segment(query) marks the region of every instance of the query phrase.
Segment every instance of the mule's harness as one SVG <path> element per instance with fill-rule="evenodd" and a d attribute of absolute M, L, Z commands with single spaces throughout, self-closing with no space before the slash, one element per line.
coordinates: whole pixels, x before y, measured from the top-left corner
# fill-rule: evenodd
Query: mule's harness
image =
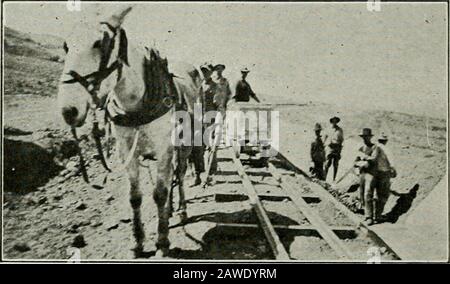
<path fill-rule="evenodd" d="M 164 106 L 159 110 L 159 114 L 150 114 L 130 113 L 125 116 L 119 116 L 115 118 L 109 117 L 106 108 L 108 102 L 108 98 L 101 103 L 98 94 L 102 82 L 117 70 L 117 83 L 121 78 L 123 65 L 128 63 L 121 58 L 120 59 L 121 51 L 119 50 L 117 59 L 108 66 L 114 46 L 116 36 L 119 34 L 117 29 L 104 22 L 113 33 L 111 39 L 106 31 L 101 44 L 101 58 L 98 70 L 84 76 L 71 69 L 67 74 L 73 78 L 61 82 L 64 84 L 70 84 L 79 83 L 89 94 L 93 103 L 93 123 L 92 134 L 94 138 L 98 154 L 103 167 L 109 172 L 111 172 L 107 164 L 102 148 L 101 140 L 102 132 L 99 127 L 99 123 L 96 114 L 96 109 L 105 110 L 105 122 L 109 127 L 110 119 L 116 124 L 123 126 L 137 126 L 145 124 L 153 120 L 162 114 L 177 106 L 177 104 L 173 104 L 174 96 L 172 94 L 162 99 Z M 136 129 L 132 146 L 120 169 L 121 170 L 125 169 L 134 157 L 138 142 L 139 134 L 139 130 Z M 78 147 L 78 152 L 80 160 L 80 165 L 82 174 L 85 181 L 89 184 L 89 180 L 80 147 Z M 78 138 L 76 132 L 76 128 L 72 126 L 71 132 L 78 144 Z M 168 98 L 170 103 L 165 103 Z M 122 33 L 123 29 L 118 31 Z M 105 176 L 104 182 L 107 181 Z"/>
<path fill-rule="evenodd" d="M 103 23 L 113 32 L 113 36 L 109 38 L 109 34 L 105 32 L 100 47 L 101 51 L 101 59 L 99 65 L 98 70 L 84 76 L 81 75 L 74 70 L 70 70 L 67 74 L 73 78 L 61 82 L 64 84 L 72 84 L 77 83 L 84 87 L 91 97 L 93 104 L 93 124 L 92 133 L 101 162 L 104 168 L 109 172 L 111 172 L 107 164 L 104 156 L 100 139 L 102 135 L 96 115 L 96 109 L 104 110 L 105 105 L 101 103 L 98 94 L 102 82 L 114 72 L 117 71 L 117 82 L 121 79 L 123 64 L 122 59 L 118 56 L 115 61 L 108 66 L 112 52 L 114 49 L 115 39 L 119 30 L 106 23 Z M 83 177 L 88 184 L 89 182 L 84 162 L 80 148 L 79 149 L 80 165 Z M 76 134 L 76 128 L 72 126 L 71 131 L 74 138 L 78 143 L 78 138 Z M 106 116 L 105 117 L 105 122 L 109 123 Z M 134 144 L 132 148 L 137 148 Z M 134 155 L 134 150 L 133 152 L 129 154 Z M 118 54 L 120 55 L 120 50 Z"/>
<path fill-rule="evenodd" d="M 110 39 L 108 32 L 104 32 L 104 36 L 101 42 L 99 47 L 101 50 L 101 59 L 99 65 L 98 70 L 84 76 L 81 75 L 72 69 L 66 74 L 71 76 L 73 78 L 62 82 L 64 84 L 69 84 L 78 83 L 83 86 L 90 95 L 94 104 L 98 108 L 103 108 L 103 106 L 100 106 L 100 101 L 98 97 L 98 92 L 100 88 L 102 81 L 111 75 L 114 71 L 118 70 L 117 81 L 119 81 L 121 77 L 123 64 L 122 59 L 118 56 L 114 62 L 108 66 L 115 43 L 115 39 L 118 34 L 118 30 L 107 23 L 103 23 L 112 31 L 113 35 Z M 119 32 L 122 32 L 121 28 Z M 120 56 L 120 50 L 119 53 Z"/>

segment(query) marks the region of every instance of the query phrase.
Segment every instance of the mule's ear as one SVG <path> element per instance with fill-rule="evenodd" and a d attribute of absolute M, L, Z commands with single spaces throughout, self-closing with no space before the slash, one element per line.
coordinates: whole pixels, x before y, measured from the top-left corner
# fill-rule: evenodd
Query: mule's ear
<path fill-rule="evenodd" d="M 106 24 L 110 27 L 115 30 L 119 28 L 122 24 L 124 20 L 126 15 L 132 10 L 133 6 L 129 6 L 119 10 L 116 12 L 106 20 L 100 23 L 104 23 Z"/>
<path fill-rule="evenodd" d="M 158 56 L 157 53 L 156 53 L 154 48 L 151 48 L 150 51 L 150 58 L 152 61 L 157 60 Z"/>
<path fill-rule="evenodd" d="M 121 28 L 120 33 L 120 38 L 119 45 L 118 56 L 122 61 L 124 63 L 128 66 L 129 66 L 128 57 L 128 42 L 125 30 Z"/>

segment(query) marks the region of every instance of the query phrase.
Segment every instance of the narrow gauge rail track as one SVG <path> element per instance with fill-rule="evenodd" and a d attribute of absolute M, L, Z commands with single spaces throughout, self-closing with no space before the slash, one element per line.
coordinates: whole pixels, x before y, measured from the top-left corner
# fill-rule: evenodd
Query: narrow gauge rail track
<path fill-rule="evenodd" d="M 284 261 L 295 259 L 309 260 L 308 256 L 302 256 L 301 252 L 305 250 L 317 250 L 316 255 L 323 255 L 315 259 L 335 261 L 366 261 L 375 256 L 382 260 L 399 260 L 398 256 L 375 234 L 361 222 L 361 218 L 352 212 L 318 184 L 312 181 L 290 162 L 287 158 L 280 154 L 276 158 L 270 159 L 268 165 L 262 167 L 254 165 L 251 160 L 244 157 L 238 159 L 231 148 L 218 148 L 218 170 L 215 177 L 222 186 L 220 190 L 216 190 L 217 186 L 213 184 L 201 193 L 205 196 L 213 193 L 215 202 L 222 202 L 239 201 L 248 202 L 257 217 L 251 223 L 247 220 L 236 218 L 230 222 L 219 222 L 215 225 L 222 230 L 224 234 L 237 235 L 243 238 L 263 235 L 274 259 Z M 300 251 L 296 251 L 299 246 L 292 245 L 292 239 L 300 237 Z M 309 237 L 314 238 L 316 242 L 302 247 L 302 242 L 307 242 Z M 229 176 L 238 176 L 238 180 L 230 181 Z"/>

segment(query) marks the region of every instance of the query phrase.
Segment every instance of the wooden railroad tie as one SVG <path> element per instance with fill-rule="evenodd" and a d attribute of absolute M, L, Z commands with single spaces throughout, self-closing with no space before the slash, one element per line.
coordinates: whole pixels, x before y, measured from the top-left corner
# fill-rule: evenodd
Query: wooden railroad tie
<path fill-rule="evenodd" d="M 288 260 L 290 259 L 289 255 L 280 240 L 263 206 L 253 185 L 251 181 L 247 175 L 240 161 L 234 154 L 232 148 L 228 148 L 228 151 L 231 156 L 236 167 L 238 173 L 242 180 L 243 185 L 248 195 L 250 204 L 255 211 L 260 222 L 262 228 L 272 250 L 274 255 L 277 260 Z"/>
<path fill-rule="evenodd" d="M 279 185 L 284 189 L 291 198 L 293 202 L 299 210 L 317 230 L 320 235 L 331 247 L 338 255 L 340 257 L 346 259 L 355 259 L 354 255 L 343 243 L 336 234 L 320 217 L 307 203 L 293 185 L 288 182 L 282 175 L 278 173 L 278 170 L 273 164 L 269 162 L 269 170 L 277 180 L 281 181 Z"/>

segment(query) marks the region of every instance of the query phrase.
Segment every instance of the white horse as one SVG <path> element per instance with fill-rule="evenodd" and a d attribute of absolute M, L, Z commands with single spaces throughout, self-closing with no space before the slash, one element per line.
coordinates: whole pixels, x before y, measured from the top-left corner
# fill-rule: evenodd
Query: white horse
<path fill-rule="evenodd" d="M 135 253 L 136 257 L 142 253 L 145 236 L 140 211 L 142 197 L 139 174 L 139 155 L 150 152 L 157 161 L 157 176 L 153 195 L 158 211 L 158 239 L 156 244 L 158 256 L 166 256 L 169 250 L 168 227 L 168 220 L 171 213 L 171 201 L 168 195 L 176 180 L 180 191 L 180 208 L 184 217 L 186 208 L 184 199 L 183 180 L 186 169 L 186 160 L 192 150 L 190 146 L 174 146 L 171 137 L 177 124 L 172 118 L 173 112 L 182 109 L 192 115 L 194 103 L 198 100 L 201 76 L 195 67 L 187 64 L 172 66 L 169 73 L 167 60 L 161 58 L 156 50 L 140 51 L 129 44 L 122 23 L 132 8 L 126 8 L 114 14 L 105 21 L 98 24 L 96 29 L 86 29 L 76 28 L 79 35 L 68 38 L 65 45 L 66 55 L 65 63 L 58 94 L 60 110 L 65 121 L 73 129 L 83 125 L 90 109 L 106 106 L 110 114 L 121 160 L 125 164 L 130 186 L 130 201 L 134 216 L 133 221 L 133 231 L 136 242 Z"/>

